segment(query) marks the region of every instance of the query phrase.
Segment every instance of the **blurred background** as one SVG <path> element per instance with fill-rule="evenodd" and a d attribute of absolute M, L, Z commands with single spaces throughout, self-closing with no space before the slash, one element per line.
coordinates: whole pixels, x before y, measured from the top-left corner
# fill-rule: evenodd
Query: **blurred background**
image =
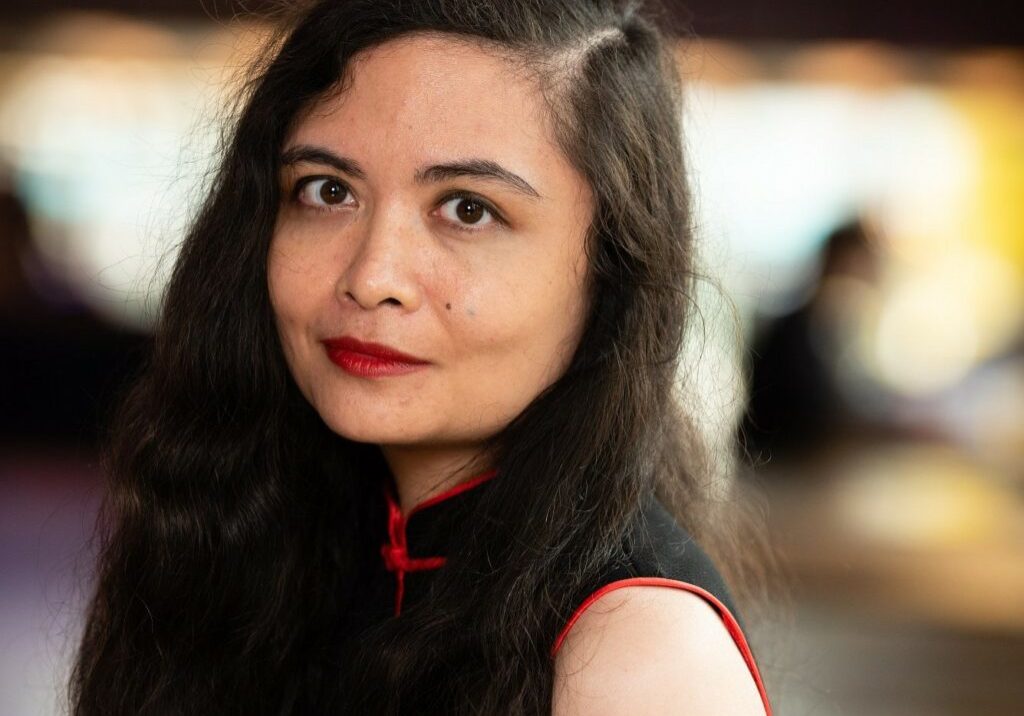
<path fill-rule="evenodd" d="M 743 449 L 734 477 L 740 492 L 761 500 L 795 605 L 788 621 L 759 625 L 752 637 L 777 714 L 932 716 L 1024 713 L 1024 12 L 1011 3 L 980 3 L 952 12 L 918 0 L 819 3 L 695 0 L 671 6 L 671 22 L 693 31 L 677 52 L 687 89 L 684 125 L 694 184 L 705 295 L 687 376 L 706 407 L 708 436 L 723 446 L 738 439 Z M 88 581 L 91 529 L 102 486 L 95 444 L 109 404 L 138 367 L 176 248 L 210 170 L 226 99 L 266 28 L 208 0 L 4 1 L 0 18 L 0 715 L 56 714 Z"/>

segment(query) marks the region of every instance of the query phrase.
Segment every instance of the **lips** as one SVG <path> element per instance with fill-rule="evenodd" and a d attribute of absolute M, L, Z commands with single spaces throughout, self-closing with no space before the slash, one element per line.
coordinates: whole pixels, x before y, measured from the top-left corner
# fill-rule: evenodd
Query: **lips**
<path fill-rule="evenodd" d="M 322 341 L 329 359 L 348 373 L 359 377 L 374 378 L 401 375 L 419 370 L 427 366 L 429 362 L 382 344 L 362 341 L 349 336 L 325 339 Z"/>

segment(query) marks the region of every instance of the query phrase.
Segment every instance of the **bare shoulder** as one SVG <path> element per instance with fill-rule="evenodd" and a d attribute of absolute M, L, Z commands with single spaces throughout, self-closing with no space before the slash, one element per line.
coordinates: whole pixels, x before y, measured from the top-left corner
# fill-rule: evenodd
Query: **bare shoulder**
<path fill-rule="evenodd" d="M 556 655 L 553 716 L 613 716 L 642 713 L 677 714 L 688 716 L 764 716 L 765 710 L 755 681 L 739 649 L 715 608 L 697 594 L 673 587 L 644 585 L 615 588 L 594 601 L 573 625 Z"/>

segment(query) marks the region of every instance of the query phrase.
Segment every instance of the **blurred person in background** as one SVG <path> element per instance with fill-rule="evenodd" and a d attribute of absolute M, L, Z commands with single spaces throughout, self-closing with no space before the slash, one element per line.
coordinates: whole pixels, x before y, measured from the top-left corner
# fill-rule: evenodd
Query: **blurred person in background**
<path fill-rule="evenodd" d="M 857 290 L 849 290 L 851 284 L 869 288 L 877 283 L 880 269 L 878 250 L 861 220 L 853 219 L 837 227 L 825 240 L 820 253 L 819 268 L 803 302 L 795 309 L 758 327 L 748 358 L 749 394 L 747 409 L 739 428 L 739 438 L 745 454 L 756 463 L 777 459 L 787 460 L 807 457 L 840 435 L 870 429 L 870 420 L 856 409 L 843 385 L 842 365 L 845 344 L 856 338 L 859 328 Z"/>
<path fill-rule="evenodd" d="M 678 356 L 688 322 L 693 234 L 681 141 L 676 66 L 661 31 L 638 4 L 615 0 L 354 2 L 325 0 L 288 19 L 249 83 L 212 189 L 179 253 L 145 369 L 115 415 L 104 463 L 109 479 L 95 589 L 70 686 L 74 714 L 203 713 L 588 713 L 771 714 L 771 709 L 734 595 L 744 584 L 738 575 L 757 547 L 738 533 L 721 534 L 721 504 L 708 498 L 707 460 L 678 391 Z"/>

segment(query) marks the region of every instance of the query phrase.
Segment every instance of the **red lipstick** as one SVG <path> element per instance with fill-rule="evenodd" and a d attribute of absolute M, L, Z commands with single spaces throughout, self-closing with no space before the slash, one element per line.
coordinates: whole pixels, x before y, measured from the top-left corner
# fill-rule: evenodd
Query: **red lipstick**
<path fill-rule="evenodd" d="M 322 340 L 329 359 L 348 373 L 358 377 L 374 378 L 401 375 L 418 370 L 429 364 L 429 362 L 401 352 L 388 346 L 376 343 L 360 341 L 350 336 L 336 337 Z"/>

